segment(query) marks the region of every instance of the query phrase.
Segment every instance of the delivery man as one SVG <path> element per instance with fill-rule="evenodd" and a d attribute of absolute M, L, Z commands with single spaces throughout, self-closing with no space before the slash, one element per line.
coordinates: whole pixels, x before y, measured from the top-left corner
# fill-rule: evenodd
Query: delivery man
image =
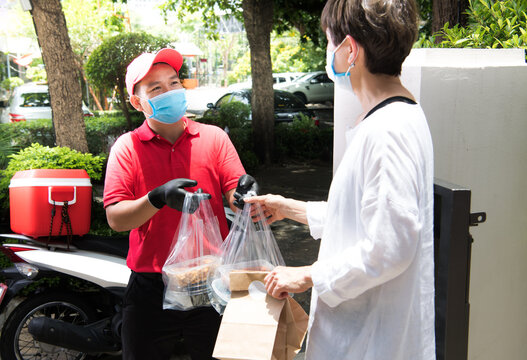
<path fill-rule="evenodd" d="M 178 75 L 183 62 L 181 54 L 175 50 L 166 48 L 154 53 L 144 53 L 133 60 L 127 68 L 126 85 L 132 106 L 145 115 L 146 119 L 142 126 L 121 136 L 112 147 L 107 166 L 104 193 L 104 205 L 110 227 L 117 231 L 130 231 L 127 265 L 132 271 L 123 302 L 123 322 L 122 329 L 123 359 L 169 359 L 177 339 L 182 336 L 192 359 L 210 359 L 221 319 L 217 312 L 211 307 L 203 307 L 187 311 L 162 310 L 164 287 L 161 273 L 179 223 L 185 193 L 202 189 L 205 194 L 210 194 L 211 206 L 218 219 L 222 238 L 226 237 L 228 230 L 223 204 L 222 194 L 232 208 L 238 180 L 245 172 L 237 153 L 227 134 L 218 127 L 194 122 L 184 116 L 187 106 L 185 91 Z M 244 176 L 243 186 L 238 189 L 242 194 L 253 186 L 252 177 Z"/>

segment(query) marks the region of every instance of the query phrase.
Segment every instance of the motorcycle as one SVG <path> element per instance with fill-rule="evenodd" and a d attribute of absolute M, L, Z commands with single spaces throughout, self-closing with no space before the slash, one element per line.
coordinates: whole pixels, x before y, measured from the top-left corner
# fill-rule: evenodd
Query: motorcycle
<path fill-rule="evenodd" d="M 0 249 L 14 265 L 0 270 L 0 326 L 0 358 L 4 360 L 53 359 L 85 359 L 103 354 L 120 355 L 121 349 L 122 301 L 131 272 L 125 263 L 128 250 L 128 237 L 112 237 L 88 235 L 70 237 L 70 242 L 28 237 L 20 234 L 0 234 L 4 242 Z M 231 208 L 225 207 L 229 228 L 235 215 Z M 184 349 L 175 349 L 184 355 Z"/>
<path fill-rule="evenodd" d="M 71 245 L 61 241 L 51 243 L 17 234 L 0 234 L 0 238 L 5 239 L 16 240 L 16 243 L 4 243 L 0 249 L 12 262 L 13 266 L 0 270 L 0 275 L 4 281 L 0 286 L 0 324 L 1 328 L 0 355 L 3 360 L 19 359 L 83 359 L 95 354 L 119 354 L 121 349 L 121 304 L 130 273 L 125 260 L 128 249 L 128 237 L 106 237 L 87 235 L 71 238 Z"/>

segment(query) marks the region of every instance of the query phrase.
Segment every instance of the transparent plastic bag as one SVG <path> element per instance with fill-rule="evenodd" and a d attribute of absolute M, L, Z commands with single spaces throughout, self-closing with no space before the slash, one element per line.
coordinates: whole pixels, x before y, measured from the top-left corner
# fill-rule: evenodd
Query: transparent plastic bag
<path fill-rule="evenodd" d="M 214 274 L 208 278 L 210 289 L 209 295 L 211 305 L 222 315 L 226 305 L 230 298 L 229 279 L 229 275 L 231 271 L 240 270 L 247 270 L 270 271 L 276 266 L 285 265 L 285 263 L 270 227 L 267 223 L 260 205 L 256 204 L 245 204 L 242 211 L 238 210 L 233 221 L 230 232 L 222 246 L 223 254 L 221 260 L 221 264 L 216 268 Z M 254 222 L 250 211 L 254 211 L 255 217 L 262 220 Z"/>
<path fill-rule="evenodd" d="M 184 201 L 183 210 L 178 230 L 175 236 L 172 248 L 162 270 L 162 276 L 165 286 L 163 309 L 188 310 L 198 307 L 210 305 L 207 282 L 209 275 L 213 274 L 221 259 L 223 241 L 220 233 L 218 221 L 212 210 L 209 200 L 205 199 L 201 200 L 196 211 L 192 214 L 188 212 L 192 204 L 192 194 L 187 194 Z"/>

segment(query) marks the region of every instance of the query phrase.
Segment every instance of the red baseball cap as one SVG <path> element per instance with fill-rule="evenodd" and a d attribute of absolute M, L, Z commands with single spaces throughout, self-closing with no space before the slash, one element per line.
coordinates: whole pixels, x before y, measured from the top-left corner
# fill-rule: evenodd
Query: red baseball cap
<path fill-rule="evenodd" d="M 126 86 L 129 96 L 133 95 L 134 86 L 144 78 L 150 70 L 153 65 L 157 63 L 166 63 L 174 68 L 179 76 L 179 71 L 183 63 L 183 57 L 178 51 L 168 48 L 164 48 L 155 53 L 144 53 L 135 58 L 128 66 L 125 80 Z"/>

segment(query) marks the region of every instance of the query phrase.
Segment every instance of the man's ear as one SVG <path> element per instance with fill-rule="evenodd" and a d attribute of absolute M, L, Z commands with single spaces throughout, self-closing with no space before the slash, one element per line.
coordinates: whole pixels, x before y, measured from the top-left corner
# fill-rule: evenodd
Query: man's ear
<path fill-rule="evenodd" d="M 130 98 L 130 102 L 131 104 L 135 109 L 139 111 L 143 111 L 139 97 L 138 97 L 135 95 L 131 95 Z"/>

